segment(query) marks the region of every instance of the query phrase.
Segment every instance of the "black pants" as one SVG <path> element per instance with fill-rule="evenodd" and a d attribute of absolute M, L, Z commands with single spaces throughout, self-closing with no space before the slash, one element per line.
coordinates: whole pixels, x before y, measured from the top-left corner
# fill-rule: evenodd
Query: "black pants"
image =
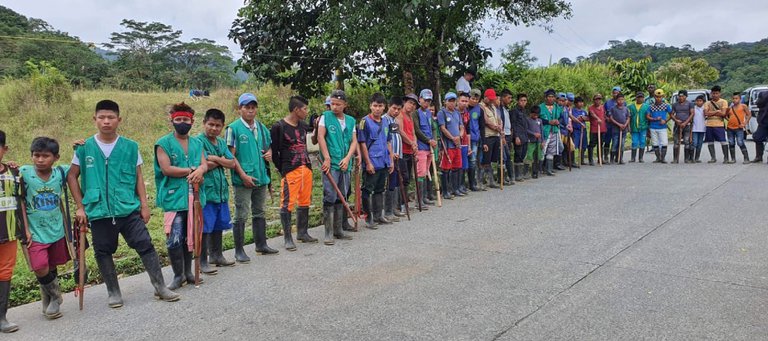
<path fill-rule="evenodd" d="M 527 150 L 527 142 L 523 142 L 519 145 L 514 145 L 514 163 L 518 163 L 519 164 L 523 163 L 526 156 Z"/>
<path fill-rule="evenodd" d="M 398 161 L 399 165 L 400 172 L 402 175 L 403 185 L 406 189 L 410 183 L 410 180 L 412 176 L 414 160 L 414 155 L 407 154 L 403 154 L 403 158 Z"/>
<path fill-rule="evenodd" d="M 389 174 L 389 168 L 383 168 L 381 169 L 375 170 L 374 174 L 369 174 L 365 169 L 363 172 L 363 180 L 362 193 L 364 197 L 374 194 L 383 193 L 386 187 L 386 181 Z"/>
<path fill-rule="evenodd" d="M 146 226 L 142 220 L 139 212 L 135 212 L 125 217 L 119 218 L 107 218 L 91 221 L 90 225 L 95 256 L 111 256 L 116 252 L 118 244 L 118 234 L 122 235 L 129 247 L 135 250 L 141 256 L 149 253 L 155 250 Z"/>

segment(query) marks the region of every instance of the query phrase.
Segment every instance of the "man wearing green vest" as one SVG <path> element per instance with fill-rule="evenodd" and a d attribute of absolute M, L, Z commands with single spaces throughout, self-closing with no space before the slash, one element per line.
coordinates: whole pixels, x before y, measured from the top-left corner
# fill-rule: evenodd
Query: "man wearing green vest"
<path fill-rule="evenodd" d="M 159 259 L 146 227 L 151 217 L 141 169 L 143 162 L 136 142 L 118 135 L 117 130 L 121 120 L 118 104 L 110 100 L 104 100 L 97 103 L 93 119 L 98 130 L 97 134 L 85 141 L 84 145 L 77 147 L 67 177 L 68 185 L 77 208 L 76 213 L 77 224 L 87 224 L 91 228 L 93 248 L 98 267 L 107 289 L 109 307 L 114 308 L 122 307 L 123 303 L 112 256 L 117 249 L 118 234 L 122 235 L 127 244 L 138 253 L 155 290 L 155 295 L 161 299 L 169 302 L 179 300 L 180 295 L 166 288 L 161 269 Z"/>
<path fill-rule="evenodd" d="M 234 187 L 235 203 L 235 216 L 233 230 L 235 245 L 235 258 L 237 262 L 246 263 L 251 260 L 244 252 L 244 230 L 249 210 L 252 218 L 252 228 L 257 254 L 277 254 L 277 250 L 270 248 L 267 244 L 264 208 L 268 185 L 271 180 L 267 172 L 266 162 L 271 162 L 271 140 L 270 131 L 260 122 L 256 120 L 258 105 L 257 97 L 251 93 L 243 93 L 238 100 L 240 118 L 229 125 L 226 130 L 226 142 L 231 152 L 240 166 L 231 171 L 231 176 Z"/>
<path fill-rule="evenodd" d="M 156 198 L 156 206 L 162 208 L 164 212 L 164 230 L 167 238 L 166 245 L 174 274 L 174 277 L 168 288 L 174 290 L 188 283 L 194 283 L 195 277 L 192 270 L 192 264 L 194 245 L 194 233 L 191 225 L 193 220 L 190 196 L 190 186 L 201 183 L 207 170 L 207 164 L 203 146 L 200 140 L 189 136 L 189 132 L 194 122 L 194 110 L 183 102 L 172 106 L 170 116 L 174 131 L 160 138 L 154 145 L 155 159 L 154 168 L 157 193 Z M 200 203 L 207 203 L 204 190 L 200 192 Z"/>
<path fill-rule="evenodd" d="M 345 92 L 341 90 L 334 90 L 331 95 L 331 111 L 325 111 L 318 124 L 318 138 L 322 160 L 321 170 L 329 175 L 336 184 L 342 194 L 349 193 L 350 181 L 351 160 L 357 150 L 357 138 L 354 118 L 344 113 L 347 104 Z M 327 177 L 323 177 L 323 208 L 325 231 L 324 245 L 334 245 L 334 237 L 338 239 L 353 239 L 348 235 L 344 234 L 342 224 L 344 208 L 341 199 L 337 197 L 337 193 Z"/>
<path fill-rule="evenodd" d="M 544 153 L 545 153 L 546 166 L 545 171 L 547 175 L 554 176 L 554 156 L 559 154 L 563 149 L 559 128 L 562 114 L 562 107 L 555 104 L 555 91 L 549 88 L 545 93 L 545 101 L 539 105 L 541 114 L 541 120 L 543 124 L 542 139 L 546 141 Z"/>
<path fill-rule="evenodd" d="M 225 114 L 219 109 L 209 109 L 206 113 L 204 119 L 204 132 L 197 137 L 202 142 L 207 158 L 207 164 L 208 170 L 204 177 L 203 187 L 206 199 L 203 210 L 204 224 L 201 249 L 201 272 L 208 274 L 217 274 L 216 270 L 209 267 L 209 265 L 222 266 L 233 266 L 235 262 L 225 259 L 222 252 L 222 232 L 232 227 L 229 206 L 229 185 L 226 175 L 225 169 L 233 169 L 237 166 L 234 157 L 230 152 L 224 139 L 220 137 L 225 123 Z"/>

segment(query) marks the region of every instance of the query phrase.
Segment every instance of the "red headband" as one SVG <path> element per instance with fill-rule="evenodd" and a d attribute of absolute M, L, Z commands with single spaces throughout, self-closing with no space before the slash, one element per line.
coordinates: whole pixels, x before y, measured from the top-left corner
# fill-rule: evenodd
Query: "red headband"
<path fill-rule="evenodd" d="M 193 113 L 185 111 L 176 111 L 171 114 L 171 118 L 181 117 L 179 116 L 187 117 L 191 119 L 193 118 Z"/>

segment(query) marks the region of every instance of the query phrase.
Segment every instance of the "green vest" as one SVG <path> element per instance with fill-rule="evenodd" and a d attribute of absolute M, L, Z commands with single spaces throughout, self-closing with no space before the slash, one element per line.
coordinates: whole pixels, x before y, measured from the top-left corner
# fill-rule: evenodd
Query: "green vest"
<path fill-rule="evenodd" d="M 9 241 L 13 241 L 22 236 L 19 221 L 21 220 L 16 218 L 20 211 L 18 208 L 18 198 L 19 194 L 18 177 L 17 171 L 12 170 L 5 165 L 6 171 L 0 175 L 0 219 L 5 219 L 6 230 L 0 230 L 0 243 L 4 243 Z"/>
<path fill-rule="evenodd" d="M 345 114 L 345 119 L 346 129 L 342 130 L 341 125 L 334 113 L 330 111 L 326 111 L 323 115 L 324 122 L 327 133 L 325 137 L 326 143 L 331 160 L 331 168 L 340 172 L 339 162 L 346 156 L 349 151 L 349 147 L 352 142 L 353 132 L 355 125 L 355 118 Z M 347 172 L 351 171 L 352 167 L 348 167 Z"/>
<path fill-rule="evenodd" d="M 224 167 L 217 167 L 209 170 L 205 175 L 203 187 L 207 201 L 207 203 L 226 203 L 229 198 L 229 187 Z M 217 144 L 215 145 L 210 142 L 205 134 L 201 133 L 198 138 L 202 143 L 204 149 L 207 155 L 212 155 L 220 157 L 224 157 L 229 154 L 225 140 L 217 136 Z"/>
<path fill-rule="evenodd" d="M 270 148 L 271 142 L 270 131 L 261 123 L 255 120 L 255 131 L 253 132 L 243 123 L 242 119 L 238 119 L 230 124 L 227 128 L 232 130 L 229 134 L 233 135 L 234 140 L 229 143 L 234 143 L 235 151 L 235 157 L 243 170 L 247 175 L 253 178 L 256 185 L 260 186 L 264 186 L 269 184 L 271 180 L 267 173 L 266 164 L 264 159 L 261 154 Z M 232 184 L 236 186 L 243 186 L 243 183 L 236 171 L 231 169 Z"/>
<path fill-rule="evenodd" d="M 108 159 L 106 158 L 93 137 L 86 140 L 84 145 L 77 147 L 75 152 L 80 163 L 80 182 L 83 195 L 82 203 L 84 206 L 86 215 L 90 221 L 106 218 L 119 218 L 127 216 L 139 209 L 140 202 L 136 189 L 137 172 L 136 171 L 139 154 L 137 143 L 120 135 Z"/>
<path fill-rule="evenodd" d="M 549 120 L 561 120 L 562 112 L 562 107 L 554 103 L 551 113 L 545 103 L 541 103 L 539 107 L 540 107 L 540 118 L 542 122 L 543 129 L 542 133 L 543 141 L 546 141 L 549 137 L 549 133 L 557 134 L 559 131 L 559 125 L 554 126 L 549 124 Z"/>
<path fill-rule="evenodd" d="M 196 168 L 200 166 L 201 155 L 204 153 L 202 144 L 198 139 L 190 137 L 188 140 L 188 154 L 185 153 L 181 145 L 175 137 L 173 133 L 169 133 L 158 140 L 155 145 L 155 160 L 154 165 L 155 177 L 155 181 L 157 193 L 156 198 L 156 206 L 160 207 L 166 212 L 175 212 L 188 210 L 189 190 L 189 184 L 186 177 L 175 178 L 164 176 L 157 160 L 157 148 L 162 148 L 168 156 L 171 162 L 171 166 L 182 168 Z M 205 191 L 200 191 L 200 202 L 205 203 Z"/>
<path fill-rule="evenodd" d="M 627 104 L 630 114 L 630 131 L 634 133 L 645 132 L 648 128 L 648 124 L 646 116 L 649 112 L 649 105 L 644 103 L 641 107 L 639 113 L 635 103 Z"/>
<path fill-rule="evenodd" d="M 51 244 L 65 237 L 64 218 L 61 210 L 67 169 L 54 167 L 48 180 L 43 180 L 37 176 L 34 166 L 25 165 L 19 168 L 19 172 L 24 182 L 24 197 L 29 230 L 32 236 L 32 240 L 39 243 Z"/>

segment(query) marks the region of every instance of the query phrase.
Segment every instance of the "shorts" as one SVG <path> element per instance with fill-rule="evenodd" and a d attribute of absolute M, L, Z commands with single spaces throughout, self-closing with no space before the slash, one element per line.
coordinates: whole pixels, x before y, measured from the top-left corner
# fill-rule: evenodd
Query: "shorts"
<path fill-rule="evenodd" d="M 203 223 L 204 221 L 203 233 L 208 234 L 217 231 L 224 231 L 232 228 L 232 224 L 230 211 L 228 203 L 224 202 L 225 203 L 207 203 L 203 210 Z"/>
<path fill-rule="evenodd" d="M 461 169 L 462 165 L 462 155 L 461 148 L 450 148 L 448 149 L 443 149 L 441 152 L 441 157 L 440 168 L 443 170 L 456 170 Z"/>
<path fill-rule="evenodd" d="M 719 142 L 726 143 L 726 135 L 724 127 L 706 127 L 705 139 L 704 142 Z"/>
<path fill-rule="evenodd" d="M 10 281 L 12 277 L 17 257 L 17 243 L 14 239 L 14 241 L 8 241 L 4 243 L 0 243 L 0 281 Z"/>
<path fill-rule="evenodd" d="M 417 157 L 417 177 L 423 177 L 427 176 L 432 156 L 432 153 L 429 151 L 418 150 L 416 155 Z"/>
<path fill-rule="evenodd" d="M 303 165 L 287 173 L 281 180 L 281 191 L 280 195 L 281 211 L 286 212 L 292 212 L 295 207 L 309 207 L 311 202 L 313 177 L 311 169 L 304 165 Z"/>
<path fill-rule="evenodd" d="M 500 152 L 500 140 L 498 136 L 493 136 L 489 137 L 486 137 L 484 141 L 484 146 L 488 146 L 488 151 L 483 151 L 481 163 L 483 165 L 489 165 L 492 163 L 499 162 Z"/>
<path fill-rule="evenodd" d="M 32 241 L 28 248 L 31 266 L 33 271 L 49 268 L 54 268 L 57 266 L 66 264 L 71 259 L 65 238 L 62 238 L 55 242 L 50 244 L 39 243 Z"/>

